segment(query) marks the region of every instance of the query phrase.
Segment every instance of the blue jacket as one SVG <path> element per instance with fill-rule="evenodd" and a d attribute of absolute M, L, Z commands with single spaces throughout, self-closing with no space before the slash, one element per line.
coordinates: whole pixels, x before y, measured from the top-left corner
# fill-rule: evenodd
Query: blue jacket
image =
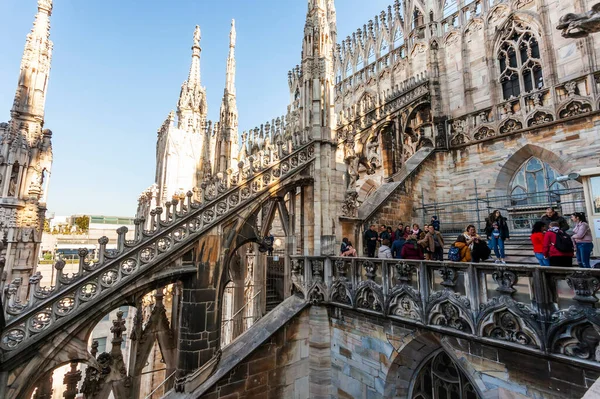
<path fill-rule="evenodd" d="M 391 250 L 393 258 L 397 259 L 401 259 L 401 255 L 402 249 L 406 241 L 403 237 L 400 238 L 395 240 L 392 245 Z"/>

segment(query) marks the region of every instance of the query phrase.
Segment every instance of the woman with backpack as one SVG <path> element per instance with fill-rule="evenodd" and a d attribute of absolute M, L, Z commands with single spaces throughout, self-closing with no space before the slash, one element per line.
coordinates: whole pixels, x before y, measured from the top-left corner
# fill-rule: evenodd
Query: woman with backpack
<path fill-rule="evenodd" d="M 590 268 L 590 258 L 593 248 L 593 240 L 590 227 L 587 222 L 586 215 L 582 212 L 577 212 L 571 215 L 571 219 L 575 224 L 572 239 L 575 245 L 576 256 L 579 267 L 586 268 Z"/>
<path fill-rule="evenodd" d="M 532 232 L 530 238 L 533 246 L 533 250 L 536 258 L 541 266 L 549 266 L 549 260 L 545 257 L 543 252 L 544 238 L 547 227 L 545 223 L 541 221 L 536 221 L 532 229 Z"/>
<path fill-rule="evenodd" d="M 544 235 L 543 251 L 545 259 L 549 259 L 549 266 L 555 266 L 568 267 L 572 266 L 572 259 L 574 254 L 573 249 L 573 244 L 571 239 L 565 232 L 561 230 L 558 222 L 550 222 L 548 231 Z"/>
<path fill-rule="evenodd" d="M 471 252 L 464 234 L 458 236 L 456 241 L 450 249 L 449 252 L 449 260 L 459 262 L 471 262 L 472 258 L 471 257 Z"/>

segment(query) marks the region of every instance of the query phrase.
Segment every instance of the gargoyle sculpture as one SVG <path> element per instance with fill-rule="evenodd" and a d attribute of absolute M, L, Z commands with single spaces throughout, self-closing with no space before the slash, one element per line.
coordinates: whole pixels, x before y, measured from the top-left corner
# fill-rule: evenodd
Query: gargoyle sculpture
<path fill-rule="evenodd" d="M 569 13 L 561 17 L 557 26 L 555 27 L 559 30 L 562 30 L 561 35 L 566 38 L 580 38 L 588 36 L 591 33 L 600 32 L 600 3 L 594 5 L 590 11 L 578 14 L 573 13 Z"/>

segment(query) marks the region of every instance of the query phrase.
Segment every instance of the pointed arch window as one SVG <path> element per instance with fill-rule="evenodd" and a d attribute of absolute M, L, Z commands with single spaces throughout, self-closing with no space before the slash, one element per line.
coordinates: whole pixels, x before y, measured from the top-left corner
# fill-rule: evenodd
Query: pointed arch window
<path fill-rule="evenodd" d="M 421 366 L 414 381 L 414 385 L 412 389 L 411 399 L 434 399 L 441 398 L 464 399 L 479 399 L 479 396 L 473 385 L 465 375 L 444 351 L 440 351 Z"/>
<path fill-rule="evenodd" d="M 402 31 L 400 27 L 399 27 L 395 30 L 394 34 L 394 38 L 393 40 L 394 44 L 394 48 L 398 48 L 403 45 L 404 45 L 404 37 Z"/>
<path fill-rule="evenodd" d="M 550 198 L 547 196 L 553 197 L 558 195 L 560 191 L 568 189 L 568 187 L 556 179 L 560 174 L 552 167 L 538 158 L 532 157 L 523 164 L 515 174 L 510 185 L 510 193 L 514 205 L 547 202 Z M 544 195 L 545 192 L 549 195 Z"/>
<path fill-rule="evenodd" d="M 523 92 L 529 92 L 535 89 L 539 89 L 543 87 L 543 78 L 539 45 L 538 41 L 536 36 L 530 28 L 519 21 L 512 20 L 510 24 L 506 29 L 501 41 L 498 52 L 498 56 L 500 72 L 500 82 L 502 86 L 503 98 L 506 100 L 512 97 L 517 97 Z"/>
<path fill-rule="evenodd" d="M 380 57 L 383 56 L 387 55 L 389 52 L 389 45 L 386 39 L 384 38 L 383 38 L 380 45 Z"/>
<path fill-rule="evenodd" d="M 234 311 L 234 299 L 235 287 L 232 281 L 229 281 L 225 287 L 223 292 L 222 301 L 222 313 L 221 336 L 221 348 L 232 342 L 233 338 L 233 328 L 234 323 L 233 319 Z"/>
<path fill-rule="evenodd" d="M 356 71 L 359 71 L 363 69 L 364 67 L 364 61 L 362 55 L 359 54 L 357 58 L 356 67 Z"/>
<path fill-rule="evenodd" d="M 458 11 L 458 1 L 456 0 L 446 0 L 444 4 L 443 13 L 443 17 L 444 19 L 452 15 Z"/>
<path fill-rule="evenodd" d="M 372 64 L 375 60 L 375 55 L 374 46 L 370 46 L 368 53 L 367 61 L 366 65 L 368 65 Z"/>

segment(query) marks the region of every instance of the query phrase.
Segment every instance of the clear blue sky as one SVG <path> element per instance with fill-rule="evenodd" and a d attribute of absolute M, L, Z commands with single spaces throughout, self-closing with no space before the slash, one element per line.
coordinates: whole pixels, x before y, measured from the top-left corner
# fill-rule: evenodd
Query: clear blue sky
<path fill-rule="evenodd" d="M 52 129 L 54 158 L 48 201 L 49 214 L 66 215 L 81 213 L 127 216 L 135 214 L 139 193 L 154 182 L 156 132 L 171 109 L 175 108 L 182 82 L 187 78 L 191 55 L 192 36 L 195 25 L 200 25 L 202 32 L 201 82 L 207 87 L 209 119 L 217 120 L 224 84 L 230 20 L 235 17 L 237 33 L 236 59 L 237 63 L 236 81 L 240 131 L 245 130 L 285 113 L 288 102 L 287 71 L 299 62 L 303 29 L 307 6 L 307 0 L 55 0 L 51 36 L 54 43 L 53 61 L 46 107 L 46 127 Z M 0 29 L 0 122 L 9 120 L 26 34 L 30 31 L 37 6 L 37 0 L 0 0 L 0 15 L 4 16 Z M 338 38 L 344 38 L 388 6 L 393 0 L 337 0 Z"/>

